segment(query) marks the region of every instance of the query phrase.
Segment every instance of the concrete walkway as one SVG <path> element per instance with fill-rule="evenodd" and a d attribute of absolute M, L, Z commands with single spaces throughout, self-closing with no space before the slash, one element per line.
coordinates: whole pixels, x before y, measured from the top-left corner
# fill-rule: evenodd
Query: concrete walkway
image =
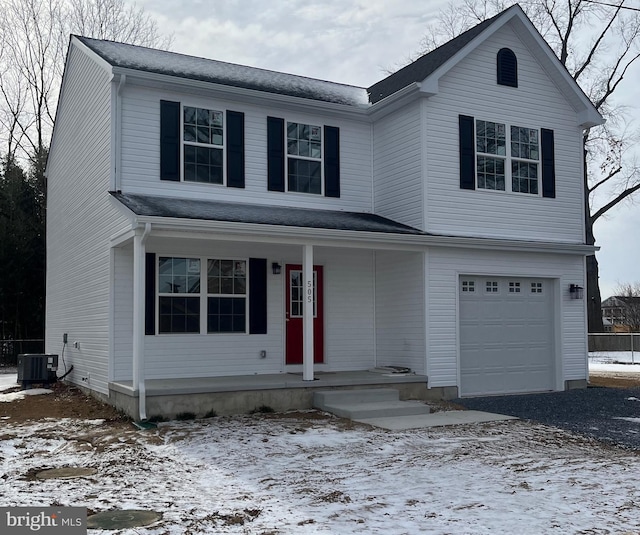
<path fill-rule="evenodd" d="M 392 417 L 382 417 L 374 418 L 354 419 L 354 421 L 394 431 L 401 430 L 465 424 L 473 424 L 498 421 L 515 420 L 517 417 L 472 410 L 461 410 L 457 411 L 446 411 L 427 414 Z"/>

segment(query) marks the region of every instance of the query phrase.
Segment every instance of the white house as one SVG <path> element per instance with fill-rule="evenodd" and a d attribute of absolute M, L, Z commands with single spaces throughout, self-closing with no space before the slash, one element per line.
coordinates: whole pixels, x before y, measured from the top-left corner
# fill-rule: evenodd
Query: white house
<path fill-rule="evenodd" d="M 220 413 L 244 410 L 264 403 L 279 409 L 310 405 L 312 388 L 398 384 L 406 397 L 447 397 L 562 390 L 587 385 L 586 304 L 572 288 L 585 286 L 585 257 L 595 249 L 585 244 L 582 131 L 604 121 L 517 5 L 513 6 L 367 89 L 85 37 L 71 37 L 48 164 L 47 279 L 46 351 L 64 354 L 70 380 L 138 417 L 211 409 Z M 369 370 L 390 366 L 411 368 L 412 374 L 373 373 Z"/>

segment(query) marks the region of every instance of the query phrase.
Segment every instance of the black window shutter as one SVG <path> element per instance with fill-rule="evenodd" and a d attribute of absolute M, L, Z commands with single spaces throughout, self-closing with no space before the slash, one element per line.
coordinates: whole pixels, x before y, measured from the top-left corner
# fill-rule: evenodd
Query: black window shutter
<path fill-rule="evenodd" d="M 244 112 L 227 111 L 226 115 L 227 119 L 227 187 L 245 188 L 245 169 L 244 134 Z"/>
<path fill-rule="evenodd" d="M 249 258 L 249 334 L 267 334 L 267 259 Z"/>
<path fill-rule="evenodd" d="M 340 140 L 339 139 L 339 127 L 324 126 L 324 154 L 325 192 L 325 196 L 330 197 L 340 197 L 340 172 L 339 149 Z"/>
<path fill-rule="evenodd" d="M 284 176 L 285 172 L 284 124 L 284 119 L 280 118 L 268 117 L 267 122 L 268 164 L 268 190 L 284 192 L 285 188 Z"/>
<path fill-rule="evenodd" d="M 160 176 L 161 180 L 180 181 L 180 103 L 161 100 L 160 103 Z"/>
<path fill-rule="evenodd" d="M 474 190 L 475 188 L 475 153 L 474 130 L 474 118 L 470 116 L 459 115 L 459 139 L 460 161 L 460 188 Z"/>
<path fill-rule="evenodd" d="M 513 51 L 507 48 L 502 48 L 497 55 L 497 84 L 513 87 L 518 87 L 517 66 L 517 59 Z"/>
<path fill-rule="evenodd" d="M 542 168 L 542 191 L 543 197 L 555 198 L 555 168 L 554 145 L 554 131 L 549 129 L 541 129 L 541 146 Z"/>
<path fill-rule="evenodd" d="M 156 257 L 155 253 L 146 253 L 145 258 L 145 335 L 155 335 L 155 273 Z"/>

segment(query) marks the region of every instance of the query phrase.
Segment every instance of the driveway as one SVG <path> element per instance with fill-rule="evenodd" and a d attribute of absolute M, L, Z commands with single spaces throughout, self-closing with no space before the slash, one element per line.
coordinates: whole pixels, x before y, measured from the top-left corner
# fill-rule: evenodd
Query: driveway
<path fill-rule="evenodd" d="M 455 399 L 455 402 L 469 409 L 478 410 L 514 416 L 550 425 L 631 449 L 640 450 L 640 387 L 625 389 L 620 389 L 601 387 L 590 387 L 586 389 L 579 389 L 561 392 L 534 394 Z"/>

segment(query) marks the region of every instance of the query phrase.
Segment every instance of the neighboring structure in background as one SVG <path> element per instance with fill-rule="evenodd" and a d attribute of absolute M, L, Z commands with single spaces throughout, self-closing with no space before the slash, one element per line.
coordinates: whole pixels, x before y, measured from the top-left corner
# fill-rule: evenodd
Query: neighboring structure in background
<path fill-rule="evenodd" d="M 72 37 L 48 165 L 47 350 L 58 352 L 64 336 L 69 335 L 67 362 L 75 367 L 69 378 L 134 415 L 240 411 L 257 402 L 280 408 L 310 406 L 311 386 L 348 386 L 406 381 L 421 386 L 410 395 L 447 397 L 559 390 L 587 385 L 585 257 L 595 249 L 585 244 L 582 134 L 603 120 L 518 6 L 513 6 L 367 89 L 84 37 Z M 417 375 L 395 378 L 366 370 L 409 368 Z"/>
<path fill-rule="evenodd" d="M 632 296 L 613 296 L 606 299 L 602 302 L 602 312 L 605 325 L 610 324 L 610 332 L 636 332 L 640 331 L 640 297 Z"/>

